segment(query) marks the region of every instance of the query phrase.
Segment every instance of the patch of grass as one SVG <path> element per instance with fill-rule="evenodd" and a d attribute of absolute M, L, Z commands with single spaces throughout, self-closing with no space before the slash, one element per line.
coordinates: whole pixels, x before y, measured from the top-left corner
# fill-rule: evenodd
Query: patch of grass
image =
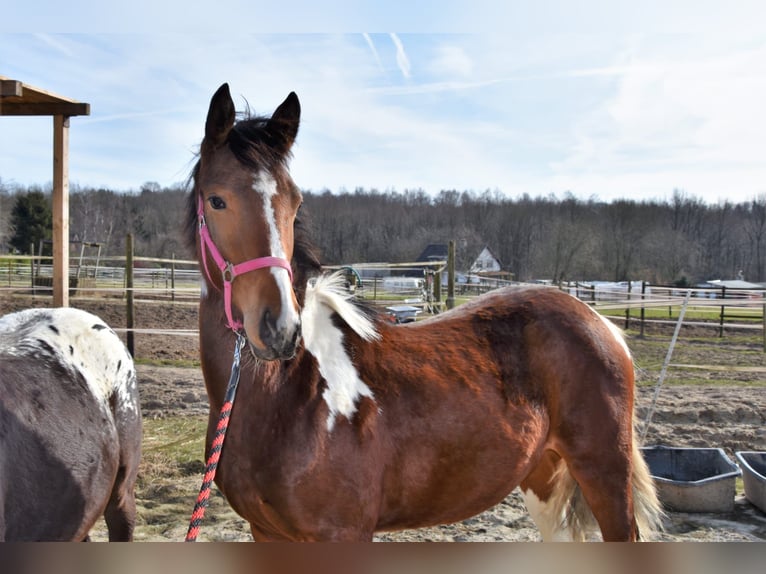
<path fill-rule="evenodd" d="M 731 386 L 764 387 L 766 383 L 763 372 L 766 367 L 766 354 L 763 350 L 763 338 L 760 332 L 724 332 L 724 337 L 719 337 L 716 328 L 691 327 L 682 329 L 672 354 L 664 385 Z M 626 332 L 626 340 L 633 356 L 637 374 L 637 384 L 644 386 L 654 385 L 658 381 L 662 367 L 666 359 L 673 331 L 670 327 L 663 329 L 654 329 L 641 338 L 637 325 Z"/>
<path fill-rule="evenodd" d="M 749 323 L 747 322 L 760 323 L 763 319 L 763 310 L 758 308 L 738 308 L 730 306 L 729 311 L 724 314 L 725 322 Z M 716 323 L 720 322 L 720 306 L 710 306 L 698 307 L 688 306 L 685 315 L 685 321 L 708 321 Z M 669 307 L 650 307 L 644 309 L 644 317 L 648 320 L 677 320 L 681 309 L 680 305 Z M 609 308 L 602 311 L 604 315 L 616 319 L 624 319 L 626 308 Z M 641 309 L 637 307 L 630 307 L 630 320 L 638 320 L 641 316 Z"/>
<path fill-rule="evenodd" d="M 140 468 L 139 479 L 144 484 L 160 484 L 169 477 L 185 476 L 200 473 L 204 470 L 204 443 L 207 426 L 207 415 L 196 416 L 174 416 L 158 419 L 145 419 L 143 425 L 142 463 Z"/>

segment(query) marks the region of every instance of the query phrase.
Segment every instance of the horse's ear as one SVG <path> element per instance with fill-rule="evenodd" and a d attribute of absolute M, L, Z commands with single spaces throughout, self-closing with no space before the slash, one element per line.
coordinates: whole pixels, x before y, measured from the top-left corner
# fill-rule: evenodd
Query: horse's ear
<path fill-rule="evenodd" d="M 212 97 L 205 126 L 205 137 L 203 145 L 208 146 L 216 147 L 224 143 L 235 122 L 235 107 L 230 92 L 228 84 L 224 82 Z"/>
<path fill-rule="evenodd" d="M 283 102 L 278 107 L 273 114 L 267 125 L 267 129 L 274 139 L 275 143 L 279 146 L 281 152 L 286 154 L 290 150 L 297 136 L 300 120 L 300 104 L 297 95 L 292 91 Z"/>

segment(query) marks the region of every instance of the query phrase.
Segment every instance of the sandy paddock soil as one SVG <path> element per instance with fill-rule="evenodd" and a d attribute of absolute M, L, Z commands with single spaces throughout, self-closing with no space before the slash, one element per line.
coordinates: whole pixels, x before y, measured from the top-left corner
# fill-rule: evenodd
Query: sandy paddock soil
<path fill-rule="evenodd" d="M 665 386 L 661 390 L 645 444 L 700 447 L 723 447 L 732 458 L 734 450 L 766 450 L 766 395 L 757 375 L 740 385 L 707 385 Z M 388 541 L 539 541 L 537 529 L 527 515 L 518 493 L 514 492 L 496 507 L 461 523 L 418 530 L 380 534 L 375 540 Z M 199 368 L 140 364 L 137 368 L 144 418 L 162 418 L 175 415 L 198 416 L 208 413 L 204 386 Z M 139 512 L 136 540 L 182 541 L 202 474 L 191 472 L 171 484 L 141 486 L 138 490 Z M 664 523 L 665 531 L 660 537 L 665 541 L 766 541 L 766 516 L 744 499 L 739 482 L 734 512 L 723 514 L 669 513 Z M 197 356 L 197 338 L 147 334 L 136 337 L 136 355 L 139 359 L 193 361 Z M 251 540 L 246 523 L 234 514 L 219 494 L 213 497 L 199 540 Z M 136 323 L 137 328 L 171 328 L 194 329 L 196 325 L 196 307 L 191 305 L 152 304 L 138 305 Z M 73 300 L 71 304 L 95 313 L 117 329 L 124 324 L 124 310 L 121 303 Z M 45 306 L 48 300 L 39 298 L 2 297 L 0 301 L 0 314 L 31 306 Z M 637 399 L 638 420 L 644 420 L 655 391 L 652 387 L 639 387 Z M 95 540 L 105 539 L 105 528 L 100 522 L 92 533 Z M 166 512 L 155 512 L 158 507 L 167 508 Z"/>

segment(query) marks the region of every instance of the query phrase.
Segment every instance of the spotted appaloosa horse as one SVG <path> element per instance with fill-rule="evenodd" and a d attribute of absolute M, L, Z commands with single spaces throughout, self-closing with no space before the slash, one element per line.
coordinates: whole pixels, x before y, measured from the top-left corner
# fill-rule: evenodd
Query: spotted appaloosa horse
<path fill-rule="evenodd" d="M 206 445 L 209 451 L 227 384 L 237 329 L 245 333 L 249 346 L 216 481 L 234 509 L 250 523 L 254 540 L 371 540 L 374 532 L 432 525 L 465 519 L 499 502 L 520 484 L 530 512 L 545 539 L 580 538 L 594 516 L 604 540 L 634 540 L 648 536 L 657 524 L 660 511 L 653 485 L 633 435 L 634 365 L 620 333 L 584 303 L 551 287 L 502 288 L 430 320 L 396 327 L 350 301 L 335 276 L 319 276 L 319 264 L 297 215 L 302 196 L 288 174 L 287 161 L 298 130 L 300 110 L 297 96 L 292 92 L 270 118 L 245 118 L 237 121 L 228 86 L 224 84 L 212 98 L 198 161 L 193 172 L 187 226 L 205 274 L 199 311 L 201 358 L 211 409 Z"/>
<path fill-rule="evenodd" d="M 98 317 L 77 309 L 58 308 L 54 309 L 30 309 L 0 317 L 0 541 L 78 541 L 88 539 L 89 531 L 102 514 L 105 518 L 111 541 L 132 541 L 136 513 L 134 489 L 139 464 L 142 427 L 135 372 L 132 359 L 116 334 Z"/>

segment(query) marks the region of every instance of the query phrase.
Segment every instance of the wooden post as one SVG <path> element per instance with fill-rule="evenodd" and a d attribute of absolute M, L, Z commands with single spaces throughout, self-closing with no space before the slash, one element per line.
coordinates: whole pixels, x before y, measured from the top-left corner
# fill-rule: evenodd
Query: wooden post
<path fill-rule="evenodd" d="M 632 289 L 632 281 L 628 280 L 627 293 L 627 306 L 625 312 L 625 330 L 629 329 L 630 325 L 630 316 L 631 306 L 630 308 Z"/>
<path fill-rule="evenodd" d="M 175 302 L 175 254 L 173 253 L 171 257 L 171 298 L 172 302 Z"/>
<path fill-rule="evenodd" d="M 448 273 L 448 289 L 446 301 L 446 308 L 450 309 L 454 308 L 455 302 L 454 292 L 455 288 L 455 241 L 450 239 L 448 246 L 448 259 L 447 263 Z"/>
<path fill-rule="evenodd" d="M 30 243 L 30 276 L 31 286 L 33 297 L 36 293 L 35 284 L 35 258 L 34 243 Z"/>
<path fill-rule="evenodd" d="M 720 308 L 720 317 L 719 334 L 719 338 L 723 337 L 724 326 L 725 312 L 725 306 L 724 302 L 726 295 L 726 287 L 722 285 L 721 290 L 721 296 L 722 304 Z"/>
<path fill-rule="evenodd" d="M 645 333 L 644 329 L 645 327 L 645 309 L 643 301 L 645 300 L 646 286 L 646 282 L 642 281 L 641 291 L 641 295 L 642 305 L 640 311 L 640 332 L 639 337 L 644 339 Z"/>
<path fill-rule="evenodd" d="M 69 145 L 69 116 L 54 115 L 53 157 L 53 307 L 67 307 L 69 303 L 69 188 L 68 167 Z"/>
<path fill-rule="evenodd" d="M 127 333 L 126 337 L 127 341 L 127 348 L 131 355 L 134 356 L 134 335 L 133 331 L 134 325 L 134 293 L 133 289 L 134 285 L 133 274 L 133 235 L 129 232 L 126 239 L 126 258 L 125 277 L 126 299 L 126 323 Z"/>

